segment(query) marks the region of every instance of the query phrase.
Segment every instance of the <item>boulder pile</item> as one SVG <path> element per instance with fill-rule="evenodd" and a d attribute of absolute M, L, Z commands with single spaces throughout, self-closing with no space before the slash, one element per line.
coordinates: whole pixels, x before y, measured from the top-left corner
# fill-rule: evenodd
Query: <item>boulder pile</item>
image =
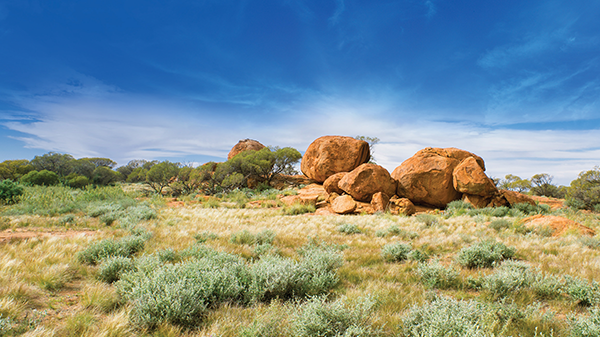
<path fill-rule="evenodd" d="M 406 160 L 390 174 L 385 168 L 368 162 L 370 155 L 368 143 L 351 137 L 337 136 L 325 136 L 317 139 L 309 146 L 302 159 L 301 168 L 303 174 L 316 183 L 300 190 L 301 197 L 293 198 L 304 203 L 314 201 L 318 214 L 336 214 L 369 213 L 388 210 L 393 214 L 403 214 L 410 215 L 423 208 L 445 208 L 449 202 L 462 199 L 478 207 L 506 206 L 526 202 L 536 205 L 535 201 L 528 196 L 512 191 L 498 190 L 494 183 L 485 173 L 485 164 L 482 158 L 470 152 L 454 148 L 425 148 Z M 287 198 L 286 203 L 290 202 L 292 198 Z"/>

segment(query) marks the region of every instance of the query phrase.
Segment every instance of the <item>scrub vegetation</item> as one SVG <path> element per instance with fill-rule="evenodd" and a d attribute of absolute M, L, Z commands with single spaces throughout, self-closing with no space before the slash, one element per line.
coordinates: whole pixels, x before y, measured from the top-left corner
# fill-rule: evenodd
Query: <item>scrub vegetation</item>
<path fill-rule="evenodd" d="M 314 206 L 301 205 L 283 206 L 279 197 L 298 193 L 295 189 L 276 190 L 268 186 L 279 172 L 289 173 L 297 155 L 292 149 L 270 148 L 223 163 L 192 168 L 181 164 L 135 161 L 113 171 L 114 162 L 104 158 L 74 159 L 67 155 L 51 153 L 29 161 L 7 161 L 0 164 L 0 336 L 472 336 L 598 336 L 600 332 L 600 235 L 587 236 L 574 229 L 557 234 L 550 228 L 529 228 L 520 220 L 533 215 L 559 215 L 600 232 L 597 168 L 583 173 L 569 187 L 552 189 L 550 176 L 540 175 L 526 181 L 507 175 L 506 188 L 542 194 L 565 192 L 567 207 L 552 209 L 544 204 L 476 209 L 462 201 L 454 201 L 445 209 L 408 217 L 381 212 L 373 215 L 314 216 Z"/>
<path fill-rule="evenodd" d="M 267 189 L 259 192 L 243 189 L 210 197 L 183 197 L 177 207 L 169 205 L 163 196 L 149 195 L 137 185 L 76 188 L 65 186 L 23 185 L 18 201 L 3 204 L 0 215 L 3 233 L 39 233 L 26 238 L 3 236 L 0 246 L 0 334 L 38 336 L 506 336 L 596 336 L 600 328 L 597 317 L 600 306 L 600 243 L 600 239 L 569 231 L 558 237 L 516 225 L 522 218 L 539 213 L 564 216 L 599 231 L 600 214 L 569 208 L 551 210 L 540 206 L 475 210 L 462 202 L 451 203 L 446 211 L 409 217 L 388 214 L 337 216 L 294 215 L 282 207 L 249 207 L 256 200 L 273 200 L 277 194 L 294 193 Z"/>

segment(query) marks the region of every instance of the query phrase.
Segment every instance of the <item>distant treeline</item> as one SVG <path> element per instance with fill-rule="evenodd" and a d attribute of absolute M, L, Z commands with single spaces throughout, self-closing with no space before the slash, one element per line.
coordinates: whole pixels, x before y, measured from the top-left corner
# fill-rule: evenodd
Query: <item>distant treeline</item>
<path fill-rule="evenodd" d="M 209 194 L 250 186 L 268 185 L 277 174 L 295 174 L 294 165 L 301 159 L 301 154 L 293 148 L 268 147 L 258 151 L 246 151 L 223 163 L 210 162 L 198 167 L 175 162 L 165 161 L 132 160 L 125 165 L 115 168 L 118 163 L 108 158 L 85 158 L 75 159 L 72 155 L 50 152 L 40 156 L 36 156 L 31 160 L 6 160 L 0 164 L 0 181 L 8 180 L 26 185 L 43 185 L 48 186 L 60 184 L 75 188 L 82 188 L 89 185 L 104 186 L 120 182 L 139 183 L 146 183 L 158 193 L 163 193 L 166 189 L 170 194 L 177 195 L 199 191 Z"/>

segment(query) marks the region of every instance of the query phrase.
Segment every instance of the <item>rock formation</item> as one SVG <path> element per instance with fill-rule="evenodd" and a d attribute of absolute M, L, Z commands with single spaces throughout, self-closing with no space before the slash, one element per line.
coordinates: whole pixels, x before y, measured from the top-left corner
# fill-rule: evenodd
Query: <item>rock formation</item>
<path fill-rule="evenodd" d="M 318 182 L 323 183 L 327 178 L 336 173 L 345 172 L 349 172 L 364 163 L 368 162 L 370 155 L 368 143 L 351 137 L 339 136 L 323 136 L 312 142 L 306 151 L 301 162 L 301 171 L 308 177 Z"/>
<path fill-rule="evenodd" d="M 356 200 L 359 201 L 370 202 L 374 193 L 382 192 L 389 196 L 394 196 L 396 189 L 396 183 L 394 179 L 392 179 L 388 171 L 384 168 L 375 164 L 362 164 L 350 172 L 344 175 L 338 184 L 339 188 L 350 195 Z"/>
<path fill-rule="evenodd" d="M 262 150 L 260 149 L 265 148 L 265 146 L 259 142 L 255 140 L 250 139 L 246 139 L 244 140 L 240 140 L 230 151 L 227 157 L 228 160 L 232 158 L 236 155 L 244 151 L 252 150 L 255 151 Z"/>
<path fill-rule="evenodd" d="M 341 172 L 332 175 L 327 178 L 323 183 L 323 185 L 326 191 L 331 194 L 332 193 L 343 194 L 344 192 L 338 185 L 340 180 L 348 173 L 346 172 Z"/>

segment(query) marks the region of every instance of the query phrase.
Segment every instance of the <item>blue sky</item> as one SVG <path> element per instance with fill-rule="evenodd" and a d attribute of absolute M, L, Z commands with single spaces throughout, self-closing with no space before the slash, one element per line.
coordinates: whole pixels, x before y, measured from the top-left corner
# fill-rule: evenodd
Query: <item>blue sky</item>
<path fill-rule="evenodd" d="M 225 159 L 230 148 L 240 139 L 254 138 L 266 145 L 291 146 L 303 152 L 312 141 L 322 135 L 374 136 L 382 139 L 375 152 L 376 161 L 391 171 L 421 147 L 456 147 L 475 152 L 486 160 L 489 176 L 500 177 L 510 173 L 525 177 L 544 172 L 553 175 L 556 183 L 567 184 L 581 171 L 600 165 L 600 8 L 600 2 L 587 0 L 475 1 L 458 0 L 366 1 L 337 0 L 187 1 L 111 1 L 68 1 L 0 0 L 0 160 L 32 157 L 50 151 L 69 153 L 76 157 L 99 156 L 112 158 L 123 164 L 132 159 L 167 159 L 194 163 Z"/>

